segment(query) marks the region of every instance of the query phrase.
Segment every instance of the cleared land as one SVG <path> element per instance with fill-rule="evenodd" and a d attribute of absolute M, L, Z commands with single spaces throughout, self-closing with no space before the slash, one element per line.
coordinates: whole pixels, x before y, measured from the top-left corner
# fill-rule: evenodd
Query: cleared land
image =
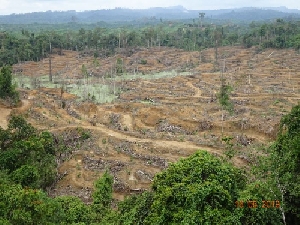
<path fill-rule="evenodd" d="M 42 130 L 49 130 L 68 140 L 73 130 L 79 126 L 91 132 L 93 137 L 78 146 L 78 150 L 69 155 L 58 158 L 59 168 L 62 179 L 48 192 L 52 195 L 72 194 L 80 197 L 87 202 L 91 202 L 90 195 L 94 182 L 107 168 L 114 174 L 114 198 L 120 200 L 130 193 L 142 191 L 149 188 L 155 174 L 164 169 L 171 163 L 188 156 L 199 149 L 207 150 L 218 157 L 232 154 L 222 139 L 222 136 L 232 136 L 234 146 L 234 156 L 230 160 L 238 167 L 247 168 L 250 163 L 255 163 L 257 154 L 265 154 L 263 145 L 268 143 L 274 139 L 281 116 L 287 113 L 300 99 L 300 73 L 299 54 L 293 50 L 278 50 L 270 49 L 260 52 L 255 49 L 244 49 L 237 47 L 225 47 L 219 49 L 219 58 L 216 62 L 213 48 L 201 52 L 185 52 L 181 50 L 168 48 L 138 49 L 127 55 L 120 53 L 113 57 L 102 59 L 97 59 L 77 52 L 65 51 L 63 55 L 52 54 L 52 64 L 54 81 L 51 85 L 47 80 L 49 69 L 49 59 L 38 62 L 28 62 L 14 66 L 15 75 L 23 100 L 23 108 L 7 109 L 1 106 L 1 126 L 8 126 L 5 122 L 8 114 L 12 112 L 24 114 L 32 124 Z M 231 98 L 234 104 L 234 114 L 222 111 L 216 96 L 221 86 L 220 77 L 222 68 L 226 82 L 234 88 Z M 115 75 L 116 70 L 122 66 L 123 75 Z M 96 101 L 105 103 L 96 105 Z M 82 99 L 91 99 L 83 102 Z"/>

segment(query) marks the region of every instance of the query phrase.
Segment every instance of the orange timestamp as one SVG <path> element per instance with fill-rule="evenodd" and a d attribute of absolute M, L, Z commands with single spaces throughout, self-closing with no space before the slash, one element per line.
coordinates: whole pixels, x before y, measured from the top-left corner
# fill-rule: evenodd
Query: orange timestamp
<path fill-rule="evenodd" d="M 280 201 L 278 200 L 263 200 L 260 206 L 257 201 L 253 200 L 250 200 L 246 202 L 242 201 L 235 201 L 235 206 L 238 208 L 242 208 L 246 207 L 251 208 L 259 208 L 257 207 L 261 206 L 261 208 L 280 208 Z"/>

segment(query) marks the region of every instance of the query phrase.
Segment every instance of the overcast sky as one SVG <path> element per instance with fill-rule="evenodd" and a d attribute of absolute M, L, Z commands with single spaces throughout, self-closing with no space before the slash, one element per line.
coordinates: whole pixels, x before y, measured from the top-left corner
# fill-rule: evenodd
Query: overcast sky
<path fill-rule="evenodd" d="M 186 0 L 113 0 L 0 0 L 0 15 L 5 15 L 13 13 L 19 13 L 34 12 L 52 10 L 59 10 L 63 11 L 68 10 L 73 10 L 82 11 L 86 10 L 109 9 L 117 7 L 123 7 L 133 9 L 140 9 L 152 7 L 164 7 L 181 5 L 188 9 L 195 9 L 199 10 L 212 9 L 238 8 L 247 6 L 260 7 L 275 7 L 284 6 L 295 9 L 300 9 L 300 0 L 250 0 Z"/>

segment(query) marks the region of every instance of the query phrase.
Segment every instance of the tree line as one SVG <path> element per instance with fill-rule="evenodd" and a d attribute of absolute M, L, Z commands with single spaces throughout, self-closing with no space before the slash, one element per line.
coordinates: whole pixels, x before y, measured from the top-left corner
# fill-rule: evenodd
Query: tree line
<path fill-rule="evenodd" d="M 0 66 L 7 64 L 13 64 L 24 61 L 38 61 L 49 56 L 51 47 L 63 50 L 71 50 L 80 51 L 87 50 L 96 57 L 100 56 L 105 57 L 114 54 L 118 48 L 125 49 L 139 47 L 144 47 L 149 48 L 157 46 L 162 46 L 173 47 L 191 51 L 200 51 L 206 48 L 218 48 L 219 46 L 236 45 L 240 45 L 247 47 L 257 46 L 261 48 L 289 48 L 300 49 L 300 21 L 285 21 L 282 19 L 278 19 L 271 23 L 253 23 L 246 25 L 223 24 L 223 25 L 204 24 L 202 28 L 197 26 L 191 27 L 186 24 L 178 23 L 170 24 L 164 23 L 156 25 L 143 27 L 138 29 L 126 28 L 110 29 L 98 27 L 94 29 L 86 29 L 82 28 L 77 31 L 73 31 L 69 30 L 65 31 L 42 31 L 37 33 L 22 29 L 18 34 L 2 31 L 0 34 Z"/>

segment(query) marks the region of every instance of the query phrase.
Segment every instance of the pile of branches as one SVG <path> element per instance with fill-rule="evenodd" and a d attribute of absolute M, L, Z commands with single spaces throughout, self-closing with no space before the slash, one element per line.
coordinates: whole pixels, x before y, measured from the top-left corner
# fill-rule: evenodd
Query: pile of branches
<path fill-rule="evenodd" d="M 117 178 L 119 177 L 114 176 L 113 190 L 116 192 L 122 193 L 127 192 L 131 189 Z"/>
<path fill-rule="evenodd" d="M 80 119 L 80 116 L 77 112 L 73 110 L 72 110 L 69 106 L 66 110 L 68 114 L 69 115 L 77 119 Z"/>
<path fill-rule="evenodd" d="M 213 126 L 213 125 L 210 121 L 204 120 L 202 121 L 200 121 L 199 124 L 199 130 L 202 131 L 207 130 L 211 130 Z"/>
<path fill-rule="evenodd" d="M 67 187 L 57 189 L 55 188 L 48 189 L 48 193 L 49 197 L 66 196 L 75 196 L 81 198 L 82 201 L 87 204 L 91 204 L 93 200 L 92 197 L 92 188 L 87 187 L 77 188 L 76 188 L 71 185 L 65 186 Z"/>
<path fill-rule="evenodd" d="M 157 127 L 157 131 L 160 132 L 170 132 L 174 134 L 175 133 L 185 133 L 184 129 L 183 129 L 179 126 L 177 126 L 169 124 L 167 120 L 161 120 L 158 125 Z"/>
<path fill-rule="evenodd" d="M 135 172 L 135 176 L 136 176 L 138 180 L 148 180 L 152 182 L 154 178 L 154 176 L 148 173 L 141 170 L 139 170 Z"/>
<path fill-rule="evenodd" d="M 131 148 L 130 147 L 128 143 L 122 143 L 120 144 L 115 146 L 115 148 L 118 152 L 122 152 L 129 156 L 133 158 L 139 159 L 145 161 L 145 164 L 157 167 L 164 169 L 168 167 L 168 163 L 167 163 L 166 159 L 161 158 L 157 156 L 145 155 L 138 153 Z"/>
<path fill-rule="evenodd" d="M 237 142 L 244 146 L 250 145 L 254 140 L 254 138 L 249 138 L 245 135 L 241 134 L 243 135 L 237 135 L 236 138 Z"/>
<path fill-rule="evenodd" d="M 121 125 L 119 121 L 120 121 L 120 115 L 115 113 L 111 113 L 113 114 L 110 114 L 109 118 L 110 120 L 110 124 L 115 128 L 119 130 L 121 130 Z"/>
<path fill-rule="evenodd" d="M 96 171 L 102 171 L 106 169 L 107 169 L 113 174 L 120 171 L 125 167 L 125 163 L 115 160 L 109 160 L 97 159 L 93 159 L 87 156 L 86 155 L 83 159 L 84 167 L 86 169 Z"/>
<path fill-rule="evenodd" d="M 80 146 L 84 143 L 86 139 L 90 138 L 90 134 L 82 129 L 78 128 L 74 128 L 76 129 L 69 129 L 62 131 L 64 132 L 59 132 L 52 134 L 53 136 L 55 147 L 57 154 L 56 162 L 59 165 L 63 162 L 71 158 L 72 155 L 78 148 Z"/>

